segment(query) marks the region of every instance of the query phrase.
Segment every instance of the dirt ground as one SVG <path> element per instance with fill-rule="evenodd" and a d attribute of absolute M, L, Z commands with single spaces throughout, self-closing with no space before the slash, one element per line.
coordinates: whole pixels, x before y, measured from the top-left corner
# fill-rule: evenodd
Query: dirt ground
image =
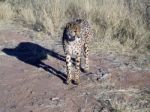
<path fill-rule="evenodd" d="M 130 57 L 117 55 L 113 54 L 91 53 L 90 56 L 90 73 L 81 73 L 81 84 L 78 86 L 72 85 L 67 86 L 64 82 L 66 78 L 65 65 L 65 59 L 63 54 L 61 45 L 56 42 L 55 39 L 53 41 L 48 35 L 41 39 L 40 36 L 33 33 L 33 31 L 29 31 L 25 29 L 19 30 L 21 29 L 13 28 L 0 29 L 0 92 L 0 112 L 123 112 L 149 112 L 150 108 L 150 69 L 143 69 L 136 66 L 130 61 Z"/>

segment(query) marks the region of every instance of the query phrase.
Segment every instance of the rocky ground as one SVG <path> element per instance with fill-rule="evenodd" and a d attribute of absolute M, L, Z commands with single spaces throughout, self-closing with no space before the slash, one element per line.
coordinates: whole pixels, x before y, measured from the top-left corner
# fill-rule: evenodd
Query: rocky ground
<path fill-rule="evenodd" d="M 150 108 L 150 70 L 148 67 L 143 69 L 143 68 L 138 67 L 131 61 L 131 57 L 118 55 L 116 54 L 93 53 L 90 54 L 90 73 L 81 73 L 81 83 L 79 86 L 71 85 L 67 86 L 64 82 L 66 78 L 65 65 L 65 60 L 61 45 L 59 44 L 60 42 L 55 39 L 51 39 L 51 36 L 38 33 L 17 27 L 13 26 L 9 27 L 0 29 L 0 94 L 0 112 L 149 112 Z"/>

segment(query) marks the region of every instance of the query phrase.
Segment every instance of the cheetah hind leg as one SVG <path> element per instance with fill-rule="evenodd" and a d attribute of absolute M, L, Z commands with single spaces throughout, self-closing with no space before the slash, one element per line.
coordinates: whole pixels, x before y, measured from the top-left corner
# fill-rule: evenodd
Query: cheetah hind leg
<path fill-rule="evenodd" d="M 71 83 L 72 78 L 71 71 L 71 56 L 67 54 L 66 56 L 66 60 L 67 72 L 67 77 L 66 84 L 70 85 Z"/>
<path fill-rule="evenodd" d="M 74 78 L 74 83 L 75 85 L 79 85 L 80 81 L 80 62 L 81 64 L 80 60 L 81 56 L 80 58 L 80 53 L 77 53 L 76 60 L 76 69 L 77 71 L 74 77 L 75 79 Z"/>
<path fill-rule="evenodd" d="M 89 51 L 87 43 L 85 43 L 84 46 L 84 55 L 85 61 L 85 65 L 83 69 L 84 72 L 89 72 L 89 59 L 88 58 L 89 54 L 88 53 Z"/>

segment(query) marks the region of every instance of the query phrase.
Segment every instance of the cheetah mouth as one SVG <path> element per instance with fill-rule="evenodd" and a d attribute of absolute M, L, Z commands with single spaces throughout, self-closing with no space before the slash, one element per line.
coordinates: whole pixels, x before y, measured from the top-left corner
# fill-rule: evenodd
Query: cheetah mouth
<path fill-rule="evenodd" d="M 75 40 L 75 36 L 71 37 L 68 37 L 67 40 L 70 41 L 74 41 Z"/>

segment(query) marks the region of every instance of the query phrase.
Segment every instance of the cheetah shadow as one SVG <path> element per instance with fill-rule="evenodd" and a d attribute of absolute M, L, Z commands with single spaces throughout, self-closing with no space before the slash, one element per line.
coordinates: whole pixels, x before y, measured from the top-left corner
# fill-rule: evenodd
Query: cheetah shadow
<path fill-rule="evenodd" d="M 57 59 L 61 61 L 65 61 L 65 56 L 61 55 L 57 53 L 52 50 L 47 49 L 37 44 L 29 42 L 24 42 L 20 43 L 17 47 L 12 49 L 13 48 L 5 48 L 1 50 L 8 55 L 13 56 L 20 60 L 20 61 L 24 61 L 23 62 L 39 68 L 41 68 L 50 73 L 58 77 L 64 82 L 66 81 L 66 76 L 67 78 L 66 74 L 60 71 L 59 71 L 51 66 L 48 65 L 43 62 L 42 61 L 42 60 L 46 60 L 48 55 L 52 56 L 52 57 Z"/>

